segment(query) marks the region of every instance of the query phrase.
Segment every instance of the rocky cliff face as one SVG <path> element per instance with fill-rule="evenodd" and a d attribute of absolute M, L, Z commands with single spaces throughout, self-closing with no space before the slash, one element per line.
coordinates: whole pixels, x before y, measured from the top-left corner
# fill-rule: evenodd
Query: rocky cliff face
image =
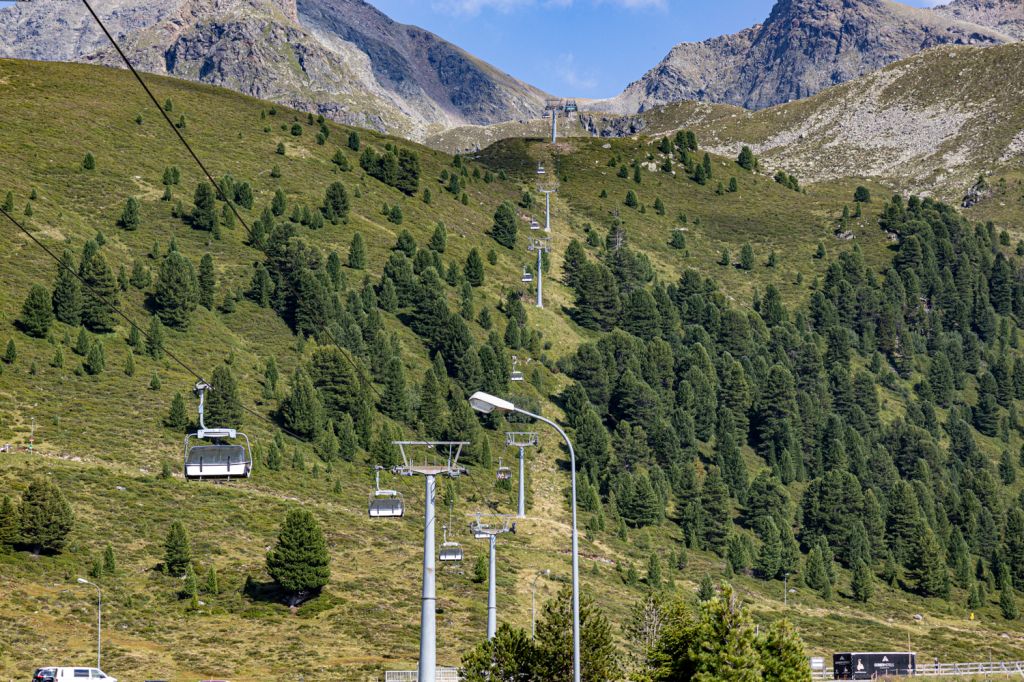
<path fill-rule="evenodd" d="M 947 5 L 936 7 L 934 12 L 950 18 L 967 21 L 993 28 L 1018 40 L 1024 40 L 1024 0 L 955 0 Z"/>
<path fill-rule="evenodd" d="M 970 23 L 950 15 L 912 8 L 889 0 L 778 0 L 766 22 L 735 34 L 701 42 L 678 44 L 662 62 L 615 98 L 591 104 L 589 108 L 629 113 L 680 100 L 696 100 L 737 105 L 758 109 L 805 97 L 833 85 L 842 83 L 929 48 L 946 44 L 988 45 L 1012 41 L 1012 37 L 993 28 Z M 1013 2 L 1019 7 L 1021 0 L 957 0 L 964 3 Z"/>
<path fill-rule="evenodd" d="M 541 114 L 544 94 L 491 67 L 431 33 L 415 27 L 399 24 L 360 0 L 95 0 L 92 5 L 137 65 L 146 71 L 206 82 L 328 116 L 339 121 L 373 127 L 420 139 L 433 131 L 463 124 L 488 124 L 533 117 Z M 21 3 L 0 11 L 0 57 L 122 64 L 84 8 L 76 3 Z"/>

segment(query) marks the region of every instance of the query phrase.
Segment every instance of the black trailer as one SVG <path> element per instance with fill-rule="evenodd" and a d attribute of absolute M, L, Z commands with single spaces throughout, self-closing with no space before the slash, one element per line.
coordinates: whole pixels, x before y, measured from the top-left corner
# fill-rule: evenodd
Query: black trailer
<path fill-rule="evenodd" d="M 851 652 L 849 653 L 834 653 L 833 658 L 834 679 L 857 680 L 866 680 L 889 676 L 914 675 L 916 671 L 916 652 Z"/>

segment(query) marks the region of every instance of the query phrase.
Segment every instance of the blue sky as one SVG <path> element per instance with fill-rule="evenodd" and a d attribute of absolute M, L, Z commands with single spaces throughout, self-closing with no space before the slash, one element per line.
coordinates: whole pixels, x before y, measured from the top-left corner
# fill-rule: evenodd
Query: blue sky
<path fill-rule="evenodd" d="M 661 60 L 675 43 L 702 39 L 736 31 L 765 19 L 775 0 L 367 0 L 394 19 L 426 28 L 512 75 L 556 95 L 592 98 L 613 96 Z M 908 5 L 927 6 L 938 4 L 943 0 L 904 0 Z M 12 3 L 0 0 L 0 8 Z"/>
<path fill-rule="evenodd" d="M 660 61 L 676 43 L 703 39 L 737 31 L 766 19 L 775 0 L 559 0 L 367 0 L 395 20 L 424 27 L 516 77 L 552 93 L 563 96 L 590 97 L 611 97 Z M 904 0 L 908 5 L 929 6 L 940 4 L 940 0 Z"/>

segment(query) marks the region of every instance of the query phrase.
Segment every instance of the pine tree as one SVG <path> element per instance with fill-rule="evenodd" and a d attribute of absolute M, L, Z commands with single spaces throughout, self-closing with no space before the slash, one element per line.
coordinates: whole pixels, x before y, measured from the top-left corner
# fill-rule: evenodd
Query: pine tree
<path fill-rule="evenodd" d="M 624 203 L 627 207 L 632 208 L 638 207 L 639 203 L 637 195 L 632 189 L 627 191 Z"/>
<path fill-rule="evenodd" d="M 233 428 L 241 424 L 243 413 L 238 384 L 231 369 L 226 365 L 221 365 L 214 369 L 210 381 L 212 389 L 206 393 L 205 420 L 213 426 Z"/>
<path fill-rule="evenodd" d="M 332 182 L 325 191 L 324 201 L 321 211 L 325 219 L 329 220 L 333 224 L 344 223 L 348 221 L 349 207 L 349 199 L 347 191 L 343 184 L 339 182 Z"/>
<path fill-rule="evenodd" d="M 330 576 L 329 557 L 325 538 L 318 522 L 308 509 L 296 508 L 289 511 L 281 527 L 276 545 L 268 554 L 266 561 L 268 573 L 288 595 L 288 603 L 293 606 L 301 602 L 310 594 L 318 591 L 327 584 Z"/>
<path fill-rule="evenodd" d="M 662 567 L 660 559 L 657 552 L 653 552 L 648 556 L 647 573 L 647 585 L 652 589 L 660 589 L 662 582 Z"/>
<path fill-rule="evenodd" d="M 85 170 L 94 170 L 96 166 L 95 158 L 91 152 L 87 152 L 83 158 L 82 167 Z"/>
<path fill-rule="evenodd" d="M 500 624 L 493 639 L 484 641 L 463 655 L 460 672 L 463 682 L 518 682 L 531 679 L 535 665 L 536 651 L 526 632 L 506 624 Z"/>
<path fill-rule="evenodd" d="M 428 248 L 437 253 L 443 253 L 446 251 L 447 241 L 446 228 L 443 222 L 438 222 L 432 235 L 428 243 Z"/>
<path fill-rule="evenodd" d="M 383 376 L 384 392 L 380 407 L 384 413 L 393 419 L 400 421 L 406 421 L 409 417 L 410 408 L 404 368 L 400 355 L 394 355 L 389 359 L 384 368 Z"/>
<path fill-rule="evenodd" d="M 195 310 L 199 299 L 199 285 L 192 263 L 179 252 L 175 251 L 167 255 L 161 265 L 154 295 L 154 300 L 158 315 L 163 324 L 181 330 L 186 330 L 189 325 L 191 312 Z"/>
<path fill-rule="evenodd" d="M 43 286 L 36 284 L 31 289 L 23 305 L 20 317 L 18 321 L 23 331 L 29 335 L 39 338 L 46 338 L 54 318 L 51 302 L 50 292 Z"/>
<path fill-rule="evenodd" d="M 20 508 L 20 541 L 32 547 L 35 552 L 57 553 L 66 545 L 67 537 L 75 523 L 74 513 L 60 488 L 53 482 L 43 479 L 34 479 L 29 485 L 22 497 Z"/>
<path fill-rule="evenodd" d="M 808 682 L 811 678 L 804 646 L 799 634 L 788 620 L 780 620 L 769 624 L 764 633 L 758 638 L 757 643 L 762 665 L 762 682 Z"/>
<path fill-rule="evenodd" d="M 704 543 L 707 548 L 721 555 L 725 547 L 730 525 L 731 515 L 729 505 L 729 493 L 718 467 L 711 467 L 706 477 L 700 493 L 700 503 L 703 510 L 703 518 L 702 531 Z"/>
<path fill-rule="evenodd" d="M 491 236 L 500 244 L 509 249 L 515 248 L 518 228 L 515 210 L 509 202 L 503 202 L 496 210 L 494 216 L 494 223 L 491 232 Z"/>
<path fill-rule="evenodd" d="M 157 391 L 161 389 L 161 381 L 158 373 L 154 371 L 151 377 L 151 380 L 149 386 L 150 390 Z"/>
<path fill-rule="evenodd" d="M 209 310 L 213 310 L 216 287 L 216 281 L 213 260 L 208 252 L 202 258 L 200 262 L 197 281 L 198 287 L 198 298 L 199 304 L 205 307 Z"/>
<path fill-rule="evenodd" d="M 763 543 L 759 551 L 755 565 L 760 575 L 766 579 L 776 579 L 783 570 L 783 550 L 781 534 L 774 520 L 770 517 L 765 517 L 759 523 Z"/>
<path fill-rule="evenodd" d="M 360 232 L 356 232 L 353 236 L 350 245 L 348 256 L 348 267 L 353 269 L 360 270 L 364 269 L 366 264 L 366 252 L 363 238 Z"/>
<path fill-rule="evenodd" d="M 870 203 L 871 199 L 870 190 L 863 186 L 858 186 L 855 191 L 854 196 L 854 201 L 858 203 Z"/>
<path fill-rule="evenodd" d="M 555 598 L 544 605 L 543 614 L 536 626 L 537 667 L 534 680 L 566 680 L 572 677 L 572 621 L 571 590 L 566 587 L 561 589 Z M 584 591 L 579 600 L 581 656 L 580 661 L 581 679 L 593 682 L 622 679 L 619 663 L 621 655 L 617 649 L 608 620 L 589 594 Z"/>
<path fill-rule="evenodd" d="M 918 523 L 916 545 L 910 559 L 910 567 L 917 591 L 925 596 L 934 596 L 949 597 L 950 584 L 945 554 L 935 534 L 923 520 Z"/>
<path fill-rule="evenodd" d="M 138 200 L 133 197 L 129 197 L 126 201 L 119 223 L 122 228 L 128 231 L 133 231 L 137 230 L 140 224 L 140 219 L 139 210 L 140 206 Z"/>
<path fill-rule="evenodd" d="M 174 521 L 169 529 L 164 541 L 164 569 L 172 575 L 177 576 L 183 575 L 192 562 L 191 546 L 187 531 L 181 521 Z"/>
<path fill-rule="evenodd" d="M 20 520 L 19 511 L 9 496 L 5 495 L 0 503 L 0 553 L 5 552 L 20 541 Z"/>
<path fill-rule="evenodd" d="M 473 287 L 481 287 L 484 281 L 484 267 L 483 262 L 478 250 L 474 247 L 470 252 L 463 269 L 463 273 L 468 283 Z"/>
<path fill-rule="evenodd" d="M 58 268 L 52 298 L 52 307 L 57 320 L 71 326 L 77 326 L 81 320 L 81 311 L 82 301 L 79 281 L 72 270 L 74 257 L 70 250 L 65 250 L 61 258 L 61 264 Z"/>
<path fill-rule="evenodd" d="M 659 668 L 656 672 L 656 679 L 673 680 L 693 680 L 697 682 L 759 682 L 763 679 L 761 671 L 762 665 L 755 630 L 749 615 L 730 586 L 723 583 L 721 594 L 700 603 L 699 619 L 694 623 L 683 615 L 665 628 L 665 635 L 658 647 Z"/>
<path fill-rule="evenodd" d="M 359 134 L 355 131 L 351 131 L 348 136 L 347 141 L 347 146 L 352 150 L 357 152 L 360 151 L 360 147 L 361 147 Z"/>
<path fill-rule="evenodd" d="M 272 198 L 271 205 L 271 213 L 276 217 L 280 217 L 285 213 L 287 206 L 287 201 L 283 191 L 279 188 L 277 188 Z"/>
<path fill-rule="evenodd" d="M 749 243 L 744 243 L 741 249 L 739 267 L 744 270 L 752 270 L 754 265 L 754 255 L 752 247 Z"/>
<path fill-rule="evenodd" d="M 169 412 L 165 422 L 168 427 L 176 431 L 184 431 L 188 426 L 189 422 L 185 402 L 181 393 L 177 392 L 172 400 Z"/>
<path fill-rule="evenodd" d="M 217 571 L 214 566 L 211 565 L 208 570 L 205 578 L 204 591 L 207 595 L 215 596 L 220 593 L 220 589 Z"/>
<path fill-rule="evenodd" d="M 83 251 L 83 266 L 80 273 L 86 285 L 83 295 L 81 319 L 83 324 L 93 332 L 104 333 L 114 330 L 114 320 L 112 306 L 118 306 L 117 285 L 115 279 L 102 254 L 94 253 L 87 261 Z"/>
<path fill-rule="evenodd" d="M 214 189 L 208 182 L 202 181 L 197 186 L 193 198 L 194 205 L 191 214 L 191 221 L 194 228 L 206 231 L 214 231 L 217 226 L 217 220 Z"/>
<path fill-rule="evenodd" d="M 854 565 L 851 580 L 851 591 L 858 602 L 866 603 L 870 600 L 873 593 L 873 582 L 874 578 L 867 564 L 859 558 Z"/>
<path fill-rule="evenodd" d="M 189 600 L 189 607 L 193 610 L 198 609 L 198 582 L 193 563 L 189 563 L 185 570 L 185 574 L 180 595 L 181 597 Z"/>
<path fill-rule="evenodd" d="M 146 336 L 146 342 L 145 346 L 147 355 L 151 358 L 157 360 L 162 359 L 164 352 L 163 348 L 164 336 L 163 327 L 158 316 L 155 315 L 151 318 L 150 323 Z"/>
<path fill-rule="evenodd" d="M 1000 594 L 999 603 L 1002 616 L 1007 620 L 1016 620 L 1019 616 L 1019 610 L 1010 576 L 1010 572 L 1008 567 L 1004 565 L 1000 572 L 1000 579 L 999 584 Z"/>
<path fill-rule="evenodd" d="M 116 574 L 117 571 L 115 554 L 112 545 L 108 542 L 105 547 L 103 555 L 102 567 L 104 575 L 112 576 Z"/>
<path fill-rule="evenodd" d="M 94 376 L 100 374 L 105 368 L 105 357 L 104 348 L 100 340 L 96 339 L 90 348 L 83 366 L 87 374 Z"/>
<path fill-rule="evenodd" d="M 281 404 L 281 414 L 286 427 L 304 437 L 313 438 L 323 429 L 324 411 L 319 395 L 308 375 L 300 367 L 293 376 L 291 392 Z"/>
<path fill-rule="evenodd" d="M 737 160 L 738 165 L 747 170 L 753 170 L 755 166 L 756 160 L 754 154 L 749 146 L 744 145 L 739 154 Z"/>

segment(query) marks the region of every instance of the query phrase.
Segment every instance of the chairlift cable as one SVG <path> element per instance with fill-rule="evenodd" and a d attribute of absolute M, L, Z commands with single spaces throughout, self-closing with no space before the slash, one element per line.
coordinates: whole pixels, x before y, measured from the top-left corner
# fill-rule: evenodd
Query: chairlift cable
<path fill-rule="evenodd" d="M 154 105 L 160 112 L 163 118 L 214 187 L 220 197 L 229 207 L 250 238 L 252 237 L 252 230 L 240 214 L 233 201 L 228 198 L 219 184 L 173 122 L 120 46 L 91 6 L 88 0 L 81 0 L 124 63 L 147 94 Z M 329 328 L 325 326 L 321 330 L 341 352 L 346 361 L 352 366 L 358 376 L 361 383 L 372 391 L 382 401 L 384 395 L 374 386 L 372 381 L 367 381 L 361 369 L 348 352 L 337 340 Z"/>
<path fill-rule="evenodd" d="M 152 340 L 150 334 L 110 301 L 109 298 L 97 292 L 75 269 L 67 264 L 7 211 L 0 206 L 0 213 L 7 218 L 37 246 L 41 249 L 61 267 L 71 273 L 90 294 L 98 299 L 143 336 L 147 340 Z M 166 355 L 189 374 L 201 382 L 206 383 L 204 378 L 168 349 L 164 343 L 160 342 L 159 347 Z M 305 441 L 302 437 L 280 426 L 268 417 L 243 404 L 242 410 L 267 422 L 287 435 L 299 441 Z"/>
<path fill-rule="evenodd" d="M 150 335 L 110 301 L 107 297 L 99 293 L 73 268 L 67 264 L 50 249 L 42 243 L 23 225 L 8 212 L 0 206 L 0 212 L 6 217 L 34 243 L 57 262 L 59 266 L 72 274 L 91 294 L 102 302 L 148 340 L 152 340 Z M 205 382 L 204 378 L 167 349 L 161 343 L 160 348 L 170 358 L 198 380 Z"/>

